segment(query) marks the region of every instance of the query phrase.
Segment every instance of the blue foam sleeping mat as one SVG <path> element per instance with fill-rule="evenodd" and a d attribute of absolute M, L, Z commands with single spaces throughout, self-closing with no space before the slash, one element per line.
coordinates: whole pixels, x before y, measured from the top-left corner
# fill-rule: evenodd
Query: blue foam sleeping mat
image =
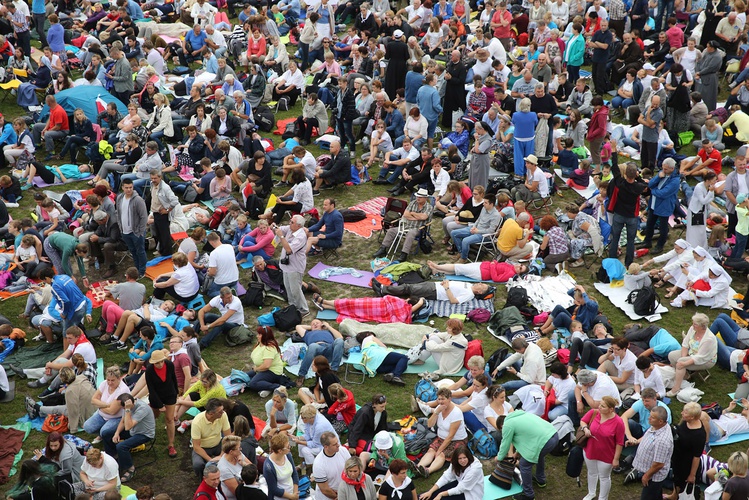
<path fill-rule="evenodd" d="M 522 486 L 514 481 L 511 488 L 507 490 L 501 488 L 493 484 L 488 480 L 489 476 L 484 476 L 484 491 L 483 500 L 496 500 L 510 497 L 522 492 Z"/>

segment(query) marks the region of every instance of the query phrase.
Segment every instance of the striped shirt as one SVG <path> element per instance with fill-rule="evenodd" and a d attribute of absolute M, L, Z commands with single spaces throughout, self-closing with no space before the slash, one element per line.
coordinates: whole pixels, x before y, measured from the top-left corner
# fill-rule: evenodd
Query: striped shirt
<path fill-rule="evenodd" d="M 14 30 L 16 33 L 20 33 L 28 31 L 29 29 L 28 19 L 20 9 L 16 9 L 15 13 L 11 14 L 11 18 L 14 24 L 13 25 Z M 20 26 L 16 24 L 15 23 L 21 24 Z"/>
<path fill-rule="evenodd" d="M 659 430 L 651 427 L 647 430 L 641 441 L 641 446 L 638 446 L 637 452 L 633 463 L 633 467 L 640 472 L 646 473 L 654 463 L 670 464 L 674 447 L 672 431 L 670 425 L 663 425 Z M 665 466 L 655 473 L 651 479 L 656 482 L 664 481 L 667 477 L 669 472 L 669 467 Z"/>

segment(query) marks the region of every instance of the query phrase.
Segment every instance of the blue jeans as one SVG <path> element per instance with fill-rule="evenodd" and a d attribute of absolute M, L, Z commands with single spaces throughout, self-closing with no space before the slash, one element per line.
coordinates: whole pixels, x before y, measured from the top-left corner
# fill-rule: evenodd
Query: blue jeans
<path fill-rule="evenodd" d="M 533 487 L 533 479 L 532 468 L 536 464 L 536 472 L 535 476 L 538 482 L 543 484 L 546 483 L 545 464 L 545 456 L 553 450 L 558 443 L 558 437 L 555 432 L 552 437 L 544 445 L 539 455 L 538 460 L 535 464 L 527 460 L 521 456 L 518 466 L 519 467 L 523 485 L 523 494 L 529 498 L 535 498 Z"/>
<path fill-rule="evenodd" d="M 733 234 L 735 234 L 735 244 L 732 251 L 731 255 L 731 259 L 741 259 L 746 249 L 748 235 L 742 235 L 737 231 Z"/>
<path fill-rule="evenodd" d="M 721 334 L 718 340 L 717 361 L 718 365 L 725 369 L 730 369 L 730 354 L 734 351 L 737 340 L 737 335 L 740 328 L 728 314 L 720 313 L 713 322 L 709 329 L 715 334 Z"/>
<path fill-rule="evenodd" d="M 618 245 L 623 228 L 626 226 L 627 230 L 627 240 L 625 260 L 625 267 L 627 267 L 634 261 L 634 244 L 639 221 L 639 217 L 627 217 L 617 214 L 613 214 L 613 219 L 609 249 L 609 257 L 615 259 L 619 257 L 617 255 L 619 246 Z"/>
<path fill-rule="evenodd" d="M 684 194 L 686 203 L 685 202 L 685 206 L 688 206 L 689 203 L 694 190 L 694 188 L 688 184 L 685 180 L 682 180 L 680 186 L 680 187 Z"/>
<path fill-rule="evenodd" d="M 207 348 L 215 338 L 222 333 L 228 333 L 233 328 L 240 326 L 232 322 L 227 322 L 223 324 L 212 328 L 199 342 L 201 349 Z M 217 320 L 220 316 L 216 314 L 208 313 L 210 314 L 205 314 L 205 323 L 208 324 Z M 215 294 L 208 293 L 208 296 L 213 296 L 218 295 L 218 290 Z"/>
<path fill-rule="evenodd" d="M 86 308 L 85 306 L 74 312 L 73 316 L 69 320 L 64 317 L 62 319 L 63 335 L 70 326 L 78 326 L 82 325 L 86 314 Z"/>
<path fill-rule="evenodd" d="M 106 453 L 113 457 L 116 457 L 121 471 L 126 471 L 133 466 L 133 462 L 131 454 L 132 449 L 140 445 L 151 441 L 151 438 L 143 434 L 136 434 L 131 436 L 128 431 L 123 430 L 120 435 L 120 442 L 116 444 L 112 441 L 113 435 L 104 440 L 104 445 Z"/>
<path fill-rule="evenodd" d="M 463 259 L 467 259 L 470 251 L 470 246 L 481 242 L 483 235 L 479 233 L 472 234 L 470 228 L 462 228 L 453 231 L 451 234 L 454 244 L 460 252 L 460 257 Z"/>
<path fill-rule="evenodd" d="M 349 147 L 352 154 L 355 151 L 356 145 L 356 140 L 353 131 L 353 120 L 346 120 L 341 118 L 337 118 L 337 128 L 339 136 L 341 139 L 341 148 L 345 148 L 347 144 L 351 143 Z"/>
<path fill-rule="evenodd" d="M 551 423 L 557 418 L 564 415 L 568 415 L 568 408 L 561 404 L 556 406 L 549 410 L 548 415 L 548 419 Z"/>
<path fill-rule="evenodd" d="M 377 373 L 392 373 L 394 377 L 401 378 L 408 366 L 408 357 L 403 354 L 395 352 L 390 352 L 377 369 Z"/>
<path fill-rule="evenodd" d="M 418 150 L 427 141 L 423 137 L 418 139 L 412 140 L 412 146 Z M 401 135 L 400 137 L 396 138 L 394 142 L 394 146 L 396 149 L 402 147 L 406 135 Z"/>
<path fill-rule="evenodd" d="M 329 360 L 332 370 L 337 371 L 340 365 L 343 354 L 344 344 L 343 339 L 336 338 L 332 344 L 322 343 L 314 343 L 308 346 L 306 354 L 301 363 L 298 375 L 302 377 L 306 376 L 315 357 L 319 355 L 323 356 Z"/>
<path fill-rule="evenodd" d="M 553 325 L 556 327 L 561 327 L 569 329 L 572 321 L 572 317 L 567 309 L 560 305 L 556 305 L 551 314 L 553 318 Z"/>
<path fill-rule="evenodd" d="M 129 233 L 127 234 L 122 234 L 122 237 L 127 246 L 128 250 L 133 258 L 135 266 L 138 270 L 139 275 L 141 276 L 145 275 L 147 259 L 145 248 L 145 238 L 142 236 L 138 236 L 133 233 Z"/>
<path fill-rule="evenodd" d="M 515 379 L 517 380 L 513 380 L 500 384 L 509 392 L 513 392 L 518 389 L 529 385 L 529 383 L 525 381 L 520 379 Z"/>
<path fill-rule="evenodd" d="M 154 141 L 158 144 L 159 150 L 160 151 L 164 149 L 164 146 L 160 139 L 164 137 L 164 132 L 162 131 L 157 131 L 159 132 L 154 132 L 149 136 L 149 140 L 153 140 Z"/>
<path fill-rule="evenodd" d="M 133 173 L 128 174 L 124 174 L 120 179 L 120 185 L 124 179 L 131 179 L 133 182 L 134 188 L 142 198 L 144 195 L 144 189 L 146 185 L 150 183 L 150 178 L 138 178 L 137 174 Z"/>
<path fill-rule="evenodd" d="M 613 108 L 623 108 L 625 109 L 634 104 L 635 104 L 634 100 L 630 98 L 625 98 L 618 96 L 613 97 L 611 103 Z"/>
<path fill-rule="evenodd" d="M 281 385 L 282 379 L 282 375 L 277 375 L 271 371 L 267 370 L 262 372 L 248 372 L 248 374 L 251 378 L 248 388 L 254 392 L 258 392 L 266 390 L 269 391 L 273 391 Z"/>
<path fill-rule="evenodd" d="M 224 284 L 218 284 L 214 281 L 212 285 L 208 289 L 206 293 L 207 297 L 214 297 L 219 295 L 220 289 L 225 286 L 232 288 L 236 287 L 237 282 L 228 283 Z"/>
<path fill-rule="evenodd" d="M 122 418 L 116 418 L 105 420 L 98 411 L 83 423 L 83 427 L 84 431 L 89 434 L 99 435 L 103 438 L 106 436 L 113 436 L 116 431 L 121 419 Z"/>
<path fill-rule="evenodd" d="M 477 432 L 480 429 L 487 429 L 478 419 L 472 411 L 468 411 L 463 413 L 464 421 L 467 428 L 473 433 Z"/>

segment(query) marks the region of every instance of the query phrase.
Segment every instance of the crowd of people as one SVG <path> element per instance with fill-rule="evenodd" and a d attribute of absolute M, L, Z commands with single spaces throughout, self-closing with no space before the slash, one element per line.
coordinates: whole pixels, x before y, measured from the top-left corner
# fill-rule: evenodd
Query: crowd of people
<path fill-rule="evenodd" d="M 586 500 L 609 498 L 613 472 L 642 485 L 641 499 L 660 499 L 666 487 L 674 500 L 693 487 L 722 480 L 723 499 L 748 498 L 747 455 L 738 451 L 722 462 L 708 455 L 711 443 L 749 430 L 749 360 L 742 328 L 749 316 L 749 302 L 711 321 L 701 307 L 728 307 L 734 274 L 748 272 L 749 186 L 746 173 L 749 133 L 746 5 L 743 1 L 539 0 L 522 2 L 447 0 L 392 6 L 387 2 L 211 2 L 204 0 L 141 4 L 136 0 L 113 3 L 20 0 L 0 6 L 0 77 L 15 88 L 19 118 L 0 118 L 0 166 L 13 168 L 0 178 L 0 231 L 12 266 L 4 291 L 28 292 L 21 318 L 29 320 L 38 342 L 63 343 L 62 353 L 43 366 L 0 368 L 0 394 L 9 391 L 8 374 L 43 392 L 24 401 L 29 418 L 66 415 L 72 433 L 93 437 L 85 456 L 57 431 L 21 467 L 9 499 L 52 497 L 62 478 L 80 499 L 118 499 L 122 483 L 140 486 L 134 498 L 167 500 L 139 482 L 132 450 L 155 445 L 163 414 L 168 457 L 179 457 L 178 434 L 190 433 L 196 499 L 298 499 L 313 480 L 316 499 L 400 500 L 483 499 L 485 487 L 481 459 L 515 457 L 525 500 L 547 485 L 545 458 L 565 439 L 553 424 L 567 418 L 577 429 L 589 480 Z M 408 356 L 392 349 L 377 324 L 420 321 L 432 313 L 430 301 L 458 304 L 494 298 L 494 286 L 530 272 L 526 261 L 539 257 L 549 274 L 586 265 L 586 253 L 624 261 L 626 289 L 663 288 L 674 309 L 693 303 L 698 309 L 681 341 L 665 328 L 613 327 L 583 285 L 568 290 L 572 306 L 552 308 L 537 326 L 506 335 L 513 351 L 494 362 L 473 354 L 461 319 L 448 319 L 444 331 L 418 337 Z M 373 296 L 334 299 L 303 278 L 313 259 L 344 254 L 344 217 L 334 194 L 366 182 L 385 187 L 392 198 L 408 195 L 400 221 L 385 228 L 373 258 L 394 257 L 406 264 L 442 223 L 442 241 L 455 262 L 426 264 L 433 274 L 460 275 L 481 283 L 450 280 L 389 284 L 372 281 Z M 434 361 L 439 368 L 421 373 L 422 382 L 466 372 L 410 403 L 434 432 L 411 461 L 382 392 L 363 402 L 337 375 L 353 345 L 362 352 L 361 369 L 400 389 L 408 365 Z M 209 367 L 200 353 L 221 337 L 238 344 L 253 341 L 245 388 L 266 401 L 263 430 L 243 399 L 227 395 L 226 378 Z M 678 398 L 689 375 L 716 367 L 738 372 L 737 394 L 722 414 L 709 415 L 690 401 L 673 427 L 669 401 Z M 290 359 L 271 326 L 255 327 L 248 296 L 286 301 L 300 314 L 292 336 L 299 367 L 296 381 L 284 374 Z M 333 324 L 309 316 L 314 308 L 372 324 L 372 330 L 346 336 Z M 557 216 L 539 215 L 557 190 L 596 191 L 581 204 L 567 204 Z M 70 88 L 100 87 L 103 109 L 66 109 Z M 35 187 L 39 178 L 48 185 L 86 179 L 88 185 L 54 199 Z M 171 259 L 173 269 L 152 278 L 153 293 L 143 284 L 150 254 Z M 108 366 L 98 383 L 97 346 L 122 354 L 123 366 Z M 100 304 L 85 294 L 94 278 L 119 279 Z M 546 343 L 569 332 L 568 359 L 548 360 Z M 279 145 L 265 137 L 283 112 L 291 112 Z M 9 218 L 22 197 L 34 197 L 34 217 Z M 732 74 L 727 102 L 718 105 L 722 72 Z M 683 238 L 669 240 L 671 217 L 686 228 Z M 42 95 L 46 111 L 30 121 L 20 115 L 38 105 Z M 85 334 L 99 307 L 98 341 Z M 491 261 L 478 258 L 488 242 L 497 250 Z M 317 156 L 308 148 L 316 137 L 328 152 Z M 240 283 L 244 263 L 252 263 L 251 282 Z M 419 492 L 413 478 L 437 478 Z M 4 324 L 0 338 L 21 335 Z M 32 31 L 41 45 L 31 50 Z"/>

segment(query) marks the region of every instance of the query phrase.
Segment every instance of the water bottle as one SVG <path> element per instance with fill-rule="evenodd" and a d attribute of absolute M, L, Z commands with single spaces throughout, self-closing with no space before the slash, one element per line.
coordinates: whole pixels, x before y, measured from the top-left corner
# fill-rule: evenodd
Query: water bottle
<path fill-rule="evenodd" d="M 554 348 L 558 348 L 559 344 L 558 343 L 558 335 L 556 331 L 556 329 L 552 334 L 551 338 L 551 342 L 554 347 Z"/>
<path fill-rule="evenodd" d="M 376 226 L 376 219 L 374 218 L 372 218 L 372 225 L 375 226 Z"/>

